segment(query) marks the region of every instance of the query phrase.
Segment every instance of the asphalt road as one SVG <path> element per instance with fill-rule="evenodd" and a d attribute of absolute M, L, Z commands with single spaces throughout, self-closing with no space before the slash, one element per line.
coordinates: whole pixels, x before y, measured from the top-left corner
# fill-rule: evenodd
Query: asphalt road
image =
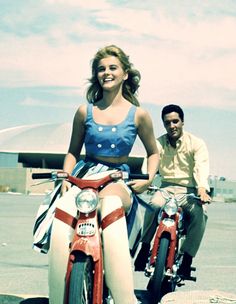
<path fill-rule="evenodd" d="M 48 266 L 47 255 L 40 254 L 32 250 L 32 229 L 36 213 L 43 196 L 30 196 L 18 194 L 8 194 L 0 193 L 0 304 L 26 303 L 30 304 L 47 303 L 48 288 L 47 283 L 47 272 Z M 236 293 L 236 243 L 235 239 L 236 231 L 236 203 L 214 203 L 208 206 L 208 216 L 209 216 L 207 228 L 201 247 L 197 256 L 194 260 L 194 264 L 197 268 L 196 274 L 197 278 L 197 282 L 186 282 L 186 285 L 180 288 L 181 291 L 200 290 L 217 290 L 232 293 Z M 142 273 L 134 273 L 136 294 L 144 294 L 147 280 Z"/>

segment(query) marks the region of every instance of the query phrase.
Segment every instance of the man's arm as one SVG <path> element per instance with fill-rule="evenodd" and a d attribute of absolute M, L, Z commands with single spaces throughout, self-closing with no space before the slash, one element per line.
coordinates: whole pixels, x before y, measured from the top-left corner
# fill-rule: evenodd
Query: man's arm
<path fill-rule="evenodd" d="M 195 146 L 194 153 L 194 161 L 195 163 L 193 171 L 193 175 L 197 185 L 197 190 L 198 194 L 203 202 L 210 202 L 212 198 L 208 195 L 209 187 L 208 181 L 209 173 L 209 154 L 206 145 L 203 140 L 199 139 L 198 139 Z"/>

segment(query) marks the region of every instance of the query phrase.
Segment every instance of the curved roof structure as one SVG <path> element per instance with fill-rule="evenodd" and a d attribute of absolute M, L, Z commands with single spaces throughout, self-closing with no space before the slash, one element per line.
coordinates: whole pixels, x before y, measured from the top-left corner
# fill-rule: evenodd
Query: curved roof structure
<path fill-rule="evenodd" d="M 67 123 L 62 124 L 50 124 L 30 125 L 22 126 L 0 130 L 0 152 L 16 152 L 49 153 L 67 153 L 70 138 L 71 128 L 71 124 Z"/>
<path fill-rule="evenodd" d="M 59 124 L 54 123 L 52 124 L 45 124 L 29 125 L 21 126 L 0 130 L 0 152 L 28 153 L 44 153 L 63 154 L 67 153 L 68 148 L 70 139 L 72 126 L 71 123 L 67 123 Z M 140 156 L 145 155 L 142 145 L 138 139 L 131 152 L 131 155 Z"/>

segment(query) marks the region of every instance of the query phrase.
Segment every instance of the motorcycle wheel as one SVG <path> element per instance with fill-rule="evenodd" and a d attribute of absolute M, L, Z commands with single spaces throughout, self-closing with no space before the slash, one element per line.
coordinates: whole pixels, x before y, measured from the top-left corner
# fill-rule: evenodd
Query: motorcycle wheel
<path fill-rule="evenodd" d="M 164 274 L 165 272 L 165 266 L 167 258 L 167 254 L 170 242 L 170 240 L 166 237 L 162 237 L 164 238 L 161 238 L 157 256 L 156 260 L 154 273 L 149 284 L 148 288 L 150 292 L 152 300 L 152 303 L 156 303 L 155 304 L 159 303 L 161 299 L 165 292 L 166 286 L 164 286 L 166 283 Z"/>
<path fill-rule="evenodd" d="M 80 252 L 75 256 L 75 260 L 73 264 L 71 273 L 70 278 L 69 295 L 69 299 L 68 303 L 71 304 L 92 304 L 93 298 L 93 263 L 92 258 Z"/>

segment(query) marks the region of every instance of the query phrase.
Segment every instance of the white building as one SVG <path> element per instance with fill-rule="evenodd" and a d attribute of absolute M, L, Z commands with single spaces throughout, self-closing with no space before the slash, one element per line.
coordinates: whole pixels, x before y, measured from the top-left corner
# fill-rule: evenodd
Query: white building
<path fill-rule="evenodd" d="M 31 178 L 32 172 L 39 171 L 47 171 L 50 169 L 62 169 L 64 157 L 68 149 L 71 131 L 71 124 L 66 123 L 64 124 L 51 124 L 29 125 L 0 130 L 0 191 L 9 191 L 25 193 L 40 192 L 53 189 L 54 184 L 50 183 L 35 187 L 31 186 L 36 183 Z M 236 181 L 225 180 L 221 177 L 210 176 L 209 183 L 215 199 L 221 201 L 236 201 Z M 144 158 L 145 152 L 138 139 L 131 152 L 131 156 L 129 160 L 129 164 L 133 172 L 138 172 L 145 171 L 144 166 Z M 82 149 L 82 159 L 84 154 Z"/>
<path fill-rule="evenodd" d="M 50 124 L 30 125 L 0 130 L 0 191 L 9 191 L 25 193 L 40 192 L 53 189 L 53 184 L 48 183 L 37 187 L 31 187 L 36 182 L 31 179 L 32 172 L 47 171 L 51 169 L 62 169 L 63 165 L 63 161 L 68 148 L 71 132 L 71 124 L 67 123 L 63 124 Z M 131 152 L 131 156 L 129 160 L 129 164 L 133 172 L 141 172 L 142 169 L 144 150 L 141 149 L 142 145 L 141 146 L 138 140 Z M 82 148 L 81 159 L 84 155 L 84 151 Z"/>

